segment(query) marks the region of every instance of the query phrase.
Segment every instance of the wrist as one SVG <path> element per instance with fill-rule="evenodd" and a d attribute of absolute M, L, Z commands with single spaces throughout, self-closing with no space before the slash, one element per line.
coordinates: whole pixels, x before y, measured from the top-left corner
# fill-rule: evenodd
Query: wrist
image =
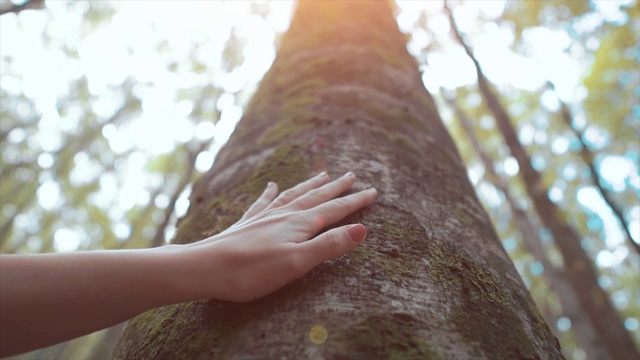
<path fill-rule="evenodd" d="M 215 275 L 216 271 L 211 270 L 220 262 L 216 257 L 217 251 L 207 251 L 207 247 L 212 246 L 212 244 L 207 244 L 206 247 L 198 243 L 182 245 L 169 245 L 154 249 L 163 260 L 164 268 L 161 272 L 165 273 L 165 285 L 167 289 L 172 295 L 167 299 L 170 304 L 210 298 L 217 298 L 216 294 L 216 290 L 219 285 Z"/>
<path fill-rule="evenodd" d="M 155 274 L 153 282 L 159 286 L 163 294 L 162 298 L 159 299 L 162 303 L 155 306 L 164 306 L 187 301 L 194 300 L 195 294 L 194 289 L 190 284 L 189 278 L 193 277 L 191 267 L 189 264 L 187 253 L 187 245 L 166 245 L 158 248 L 149 249 L 151 265 L 152 270 Z"/>

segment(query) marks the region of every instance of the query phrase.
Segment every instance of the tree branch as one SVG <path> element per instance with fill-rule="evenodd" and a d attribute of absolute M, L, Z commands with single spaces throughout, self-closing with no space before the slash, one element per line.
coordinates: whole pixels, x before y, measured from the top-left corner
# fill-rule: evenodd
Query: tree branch
<path fill-rule="evenodd" d="M 196 150 L 188 151 L 188 167 L 178 186 L 176 188 L 171 198 L 170 204 L 165 210 L 163 222 L 157 226 L 155 235 L 151 243 L 151 247 L 157 247 L 162 245 L 165 241 L 164 232 L 171 218 L 171 216 L 174 211 L 178 198 L 182 192 L 191 181 L 195 168 L 195 162 L 199 153 L 205 150 L 209 143 L 204 142 Z"/>
<path fill-rule="evenodd" d="M 0 16 L 5 14 L 12 13 L 18 14 L 20 12 L 24 10 L 31 9 L 40 9 L 44 8 L 44 0 L 29 0 L 20 5 L 12 5 L 6 8 L 0 10 Z"/>

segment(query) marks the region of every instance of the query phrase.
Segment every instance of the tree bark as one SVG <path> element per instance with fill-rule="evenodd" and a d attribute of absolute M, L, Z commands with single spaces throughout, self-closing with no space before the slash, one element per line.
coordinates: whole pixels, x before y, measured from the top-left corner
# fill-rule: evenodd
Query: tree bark
<path fill-rule="evenodd" d="M 194 184 L 190 209 L 179 225 L 174 243 L 186 243 L 202 239 L 231 225 L 271 179 L 285 188 L 326 169 L 334 175 L 352 170 L 359 176 L 359 186 L 376 186 L 380 195 L 375 204 L 344 221 L 364 223 L 370 229 L 367 241 L 350 254 L 319 266 L 303 278 L 270 295 L 245 305 L 208 299 L 151 310 L 131 320 L 113 356 L 117 359 L 200 359 L 223 358 L 246 359 L 428 359 L 461 358 L 512 359 L 561 359 L 559 345 L 547 327 L 494 231 L 467 178 L 461 159 L 439 116 L 434 102 L 423 86 L 415 61 L 407 52 L 403 35 L 399 32 L 388 1 L 306 2 L 301 1 L 274 63 L 257 90 L 234 134 L 219 154 L 211 171 Z"/>
<path fill-rule="evenodd" d="M 489 181 L 504 194 L 506 200 L 512 212 L 512 216 L 517 228 L 521 232 L 524 248 L 544 267 L 543 276 L 549 286 L 557 295 L 560 300 L 563 314 L 571 320 L 572 328 L 578 346 L 584 350 L 587 359 L 609 360 L 613 358 L 599 341 L 598 335 L 588 315 L 581 310 L 579 300 L 563 269 L 559 269 L 551 263 L 535 225 L 522 207 L 518 205 L 507 183 L 495 170 L 493 161 L 476 136 L 471 121 L 458 105 L 454 99 L 445 95 L 446 100 L 453 109 L 470 143 L 483 163 Z"/>
<path fill-rule="evenodd" d="M 541 173 L 534 169 L 526 150 L 519 141 L 511 119 L 504 107 L 493 91 L 489 83 L 471 49 L 464 40 L 455 23 L 451 9 L 445 6 L 448 13 L 453 33 L 475 65 L 478 79 L 478 86 L 488 107 L 493 114 L 499 129 L 513 157 L 517 160 L 520 170 L 520 175 L 525 185 L 528 194 L 531 198 L 534 206 L 545 227 L 549 229 L 563 258 L 565 273 L 579 298 L 581 307 L 589 316 L 599 336 L 600 340 L 614 359 L 632 359 L 640 357 L 631 336 L 624 326 L 621 317 L 613 306 L 607 294 L 600 286 L 597 281 L 598 277 L 593 263 L 580 244 L 581 238 L 575 229 L 558 216 L 559 208 L 547 197 L 548 191 L 543 184 Z"/>

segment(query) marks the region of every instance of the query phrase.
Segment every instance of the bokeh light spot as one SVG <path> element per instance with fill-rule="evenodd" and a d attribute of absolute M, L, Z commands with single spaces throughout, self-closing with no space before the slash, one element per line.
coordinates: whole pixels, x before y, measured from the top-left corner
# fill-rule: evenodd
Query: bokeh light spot
<path fill-rule="evenodd" d="M 638 329 L 640 327 L 640 323 L 637 318 L 630 317 L 626 319 L 625 318 L 624 324 L 626 328 L 630 331 L 634 331 Z"/>
<path fill-rule="evenodd" d="M 324 327 L 320 326 L 316 326 L 312 327 L 309 333 L 309 337 L 311 341 L 315 344 L 322 344 L 327 341 L 328 336 L 328 332 Z"/>
<path fill-rule="evenodd" d="M 568 331 L 571 327 L 571 322 L 569 318 L 565 317 L 560 317 L 557 322 L 557 326 L 558 330 L 563 331 Z"/>

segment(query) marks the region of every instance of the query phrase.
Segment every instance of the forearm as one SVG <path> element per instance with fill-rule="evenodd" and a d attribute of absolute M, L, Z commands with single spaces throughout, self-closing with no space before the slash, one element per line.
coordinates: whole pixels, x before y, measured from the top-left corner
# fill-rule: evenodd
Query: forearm
<path fill-rule="evenodd" d="M 252 301 L 275 291 L 305 274 L 320 263 L 346 254 L 364 240 L 367 232 L 362 224 L 343 226 L 320 233 L 325 226 L 333 224 L 374 201 L 377 192 L 373 188 L 337 198 L 352 187 L 355 181 L 355 175 L 350 172 L 330 183 L 327 173 L 322 173 L 278 195 L 277 185 L 271 183 L 240 220 L 228 230 L 216 236 L 186 245 L 172 245 L 153 249 L 88 252 L 42 255 L 0 255 L 0 356 L 6 356 L 53 344 L 122 322 L 144 311 L 160 306 L 187 301 L 208 298 L 240 302 Z"/>
<path fill-rule="evenodd" d="M 181 271 L 180 256 L 175 256 L 178 246 L 170 246 L 165 248 L 141 250 L 81 252 L 64 254 L 14 255 L 0 257 L 0 356 L 5 356 L 53 344 L 92 332 L 124 321 L 151 308 L 188 300 L 186 293 L 180 286 L 179 275 Z"/>

